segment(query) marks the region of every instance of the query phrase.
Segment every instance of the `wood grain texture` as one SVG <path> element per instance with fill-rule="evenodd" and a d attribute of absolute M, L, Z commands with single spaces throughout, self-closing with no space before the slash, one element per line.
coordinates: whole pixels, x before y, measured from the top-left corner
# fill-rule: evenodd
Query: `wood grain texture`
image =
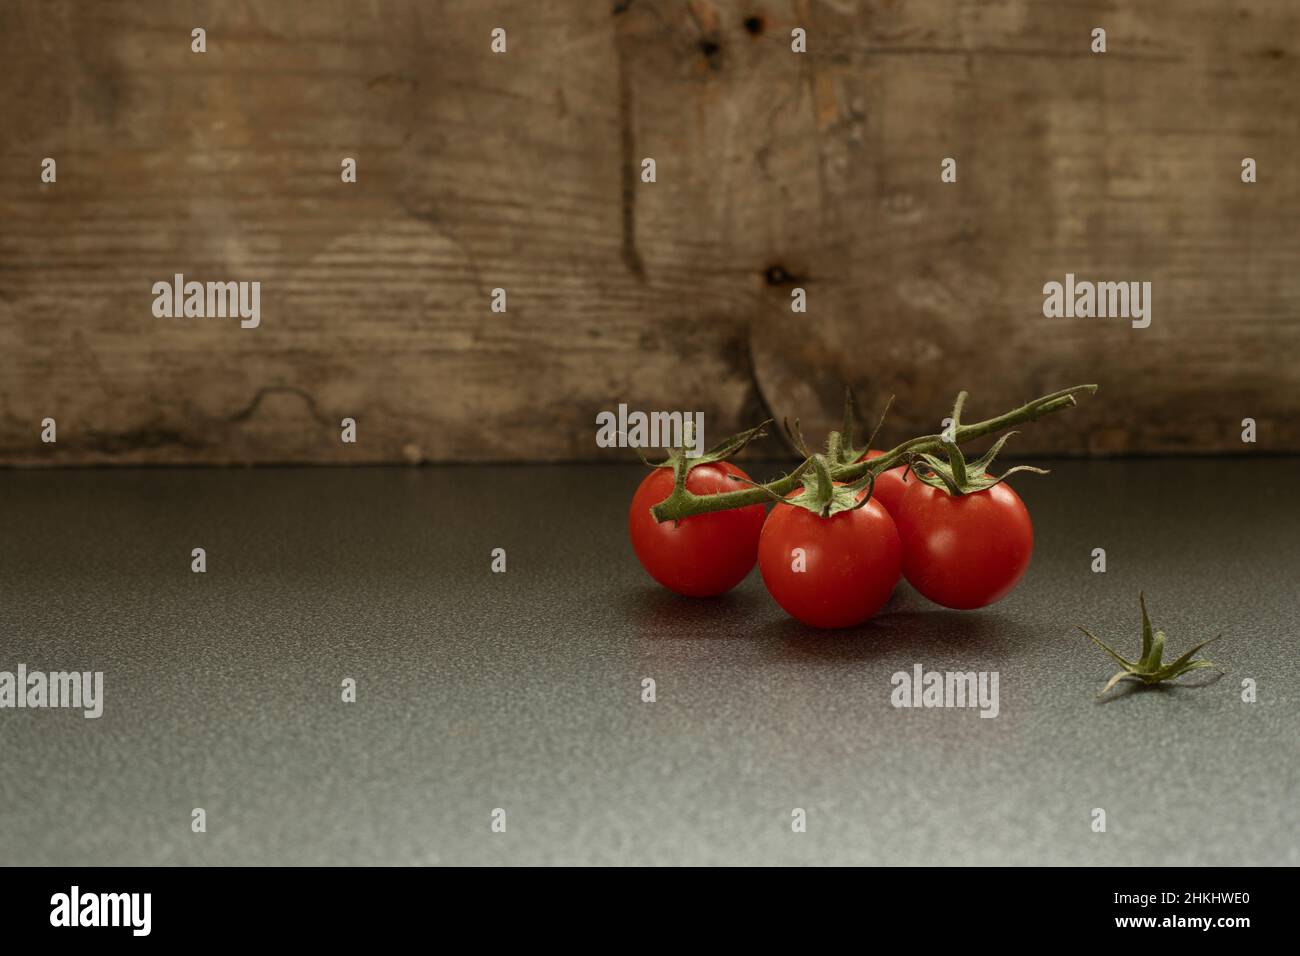
<path fill-rule="evenodd" d="M 869 407 L 898 394 L 886 438 L 935 429 L 957 387 L 970 388 L 972 419 L 1068 384 L 1097 380 L 1103 392 L 1069 416 L 1028 427 L 1017 450 L 1042 453 L 1300 450 L 1300 237 L 1294 227 L 1300 207 L 1300 14 L 1288 0 L 1166 0 L 1138 5 L 1001 0 L 827 2 L 384 2 L 249 0 L 240 3 L 12 1 L 0 6 L 4 135 L 0 155 L 0 459 L 2 464 L 314 462 L 627 458 L 594 445 L 596 411 L 617 408 L 703 410 L 710 439 L 771 413 L 829 422 L 847 380 Z M 1044 320 L 1041 286 L 1064 276 L 1153 282 L 1154 323 L 1142 331 L 1114 319 Z M 153 318 L 151 284 L 180 272 L 190 279 L 261 281 L 263 323 Z M 1107 28 L 1109 53 L 1088 53 L 1091 27 Z M 808 289 L 809 314 L 791 316 L 789 291 Z M 1240 419 L 1258 419 L 1259 444 L 1241 445 Z M 809 54 L 790 53 L 791 27 L 808 29 Z M 1241 157 L 1259 160 L 1260 183 L 1240 182 Z M 942 157 L 958 159 L 958 184 L 938 181 Z M 356 418 L 360 442 L 341 444 L 338 421 Z M 40 184 L 42 157 L 58 159 L 58 183 Z M 339 161 L 356 157 L 360 181 L 340 183 Z M 58 444 L 38 440 L 43 417 L 58 419 Z M 508 30 L 508 54 L 490 52 L 490 31 Z M 508 290 L 508 313 L 488 310 L 494 287 Z M 193 27 L 207 29 L 208 53 L 189 51 Z M 640 182 L 641 158 L 656 158 L 658 182 Z"/>

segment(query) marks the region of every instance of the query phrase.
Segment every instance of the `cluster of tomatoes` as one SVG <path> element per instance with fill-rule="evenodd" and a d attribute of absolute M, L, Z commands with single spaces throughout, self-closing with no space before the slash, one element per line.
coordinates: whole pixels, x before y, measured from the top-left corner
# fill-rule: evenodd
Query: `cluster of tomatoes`
<path fill-rule="evenodd" d="M 757 563 L 769 594 L 793 617 L 813 627 L 840 628 L 862 624 L 887 602 L 901 576 L 928 599 L 947 608 L 970 609 L 986 606 L 1008 594 L 1027 570 L 1033 546 L 1032 520 L 1019 496 L 1004 482 L 958 495 L 899 466 L 879 474 L 867 504 L 827 515 L 803 506 L 776 504 L 769 511 L 761 504 L 691 516 L 678 521 L 657 522 L 650 510 L 673 492 L 673 469 L 658 467 L 641 482 L 629 510 L 629 529 L 635 554 L 648 573 L 663 586 L 684 596 L 719 596 L 742 581 Z M 686 475 L 686 490 L 698 495 L 735 491 L 749 476 L 728 461 L 696 464 Z M 859 461 L 884 454 L 873 449 Z"/>

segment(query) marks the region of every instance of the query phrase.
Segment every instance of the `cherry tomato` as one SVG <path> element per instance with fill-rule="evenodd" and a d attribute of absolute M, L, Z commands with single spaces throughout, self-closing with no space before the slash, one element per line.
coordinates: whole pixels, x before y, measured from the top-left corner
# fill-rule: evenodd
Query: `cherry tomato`
<path fill-rule="evenodd" d="M 877 476 L 874 486 L 873 499 L 878 500 L 894 517 L 910 482 L 905 477 L 908 465 L 904 464 L 886 471 Z M 857 461 L 869 460 L 883 456 L 886 452 L 878 450 L 870 450 Z"/>
<path fill-rule="evenodd" d="M 675 480 L 670 468 L 656 468 L 644 479 L 634 495 L 628 514 L 629 533 L 636 556 L 648 573 L 663 586 L 682 595 L 701 597 L 720 595 L 742 581 L 756 563 L 759 538 L 764 524 L 765 508 L 761 504 L 689 517 L 679 521 L 656 522 L 649 509 L 669 497 Z M 694 466 L 687 474 L 686 489 L 698 495 L 741 490 L 745 486 L 731 479 L 730 475 L 748 479 L 744 471 L 725 461 Z"/>
<path fill-rule="evenodd" d="M 802 507 L 777 505 L 764 523 L 759 546 L 759 569 L 769 592 L 783 609 L 803 623 L 820 628 L 850 627 L 866 621 L 887 602 L 901 575 L 901 548 L 894 522 L 885 508 L 874 499 L 861 508 L 824 518 Z"/>
<path fill-rule="evenodd" d="M 935 603 L 954 609 L 972 609 L 990 605 L 1008 594 L 1027 570 L 1033 547 L 1033 531 L 1029 513 L 1018 495 L 1004 482 L 987 489 L 956 497 L 913 478 L 907 484 L 907 491 L 895 516 L 903 551 L 903 574 L 916 590 Z"/>

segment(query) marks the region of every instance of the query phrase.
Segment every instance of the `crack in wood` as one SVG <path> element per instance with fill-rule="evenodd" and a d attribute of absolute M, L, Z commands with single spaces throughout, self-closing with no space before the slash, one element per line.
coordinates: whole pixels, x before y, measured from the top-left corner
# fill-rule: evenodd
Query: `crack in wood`
<path fill-rule="evenodd" d="M 619 112 L 622 176 L 621 187 L 621 204 L 622 258 L 630 272 L 643 282 L 646 277 L 645 266 L 636 243 L 636 207 L 638 182 L 635 137 L 633 114 L 633 95 L 625 45 L 616 26 L 615 44 L 617 57 L 619 92 Z"/>
<path fill-rule="evenodd" d="M 278 385 L 260 387 L 248 405 L 225 418 L 228 424 L 241 424 L 251 419 L 266 396 L 275 393 L 296 395 L 304 401 L 312 418 L 323 427 L 331 427 L 331 422 L 320 413 L 317 403 L 313 396 L 301 388 L 293 386 Z"/>

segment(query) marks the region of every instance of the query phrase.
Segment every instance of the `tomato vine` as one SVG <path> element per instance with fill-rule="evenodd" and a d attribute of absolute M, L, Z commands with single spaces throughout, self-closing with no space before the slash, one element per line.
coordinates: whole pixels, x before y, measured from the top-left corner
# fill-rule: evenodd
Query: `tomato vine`
<path fill-rule="evenodd" d="M 1076 405 L 1078 396 L 1092 394 L 1098 386 L 1087 383 L 1048 394 L 993 418 L 969 424 L 960 424 L 960 414 L 966 398 L 966 392 L 959 393 L 953 411 L 953 423 L 944 433 L 918 436 L 902 443 L 879 456 L 859 461 L 867 448 L 853 448 L 854 409 L 851 395 L 846 398 L 843 430 L 830 432 L 825 459 L 829 479 L 847 484 L 878 475 L 901 464 L 912 464 L 925 455 L 934 455 L 978 438 L 1003 432 L 1015 426 Z M 674 470 L 673 488 L 667 497 L 650 509 L 656 522 L 679 521 L 688 517 L 760 504 L 800 486 L 805 473 L 814 466 L 815 457 L 801 447 L 806 459 L 788 474 L 765 484 L 753 484 L 741 489 L 701 495 L 688 491 L 685 478 L 693 465 L 705 461 L 716 461 L 733 454 L 750 441 L 765 434 L 767 422 L 721 443 L 701 458 L 690 459 L 683 454 L 671 454 L 663 466 Z M 796 424 L 792 432 L 802 447 Z"/>

